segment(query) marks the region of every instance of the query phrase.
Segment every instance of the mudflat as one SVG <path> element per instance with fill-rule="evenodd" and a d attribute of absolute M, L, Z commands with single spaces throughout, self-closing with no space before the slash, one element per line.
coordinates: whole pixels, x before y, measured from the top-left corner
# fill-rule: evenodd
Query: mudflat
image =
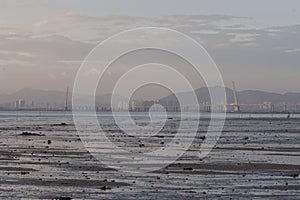
<path fill-rule="evenodd" d="M 167 166 L 155 171 L 146 173 L 126 173 L 112 168 L 103 164 L 92 156 L 86 149 L 77 133 L 71 116 L 59 115 L 41 116 L 2 117 L 0 121 L 0 199 L 7 199 L 72 199 L 155 199 L 159 198 L 163 199 L 236 198 L 242 198 L 247 199 L 272 197 L 276 199 L 287 199 L 300 196 L 300 119 L 272 119 L 268 118 L 254 119 L 227 119 L 223 132 L 217 144 L 208 156 L 202 159 L 195 156 L 201 142 L 205 139 L 204 134 L 208 121 L 203 119 L 199 126 L 199 135 L 184 156 Z M 109 137 L 126 141 L 126 146 L 140 149 L 157 147 L 150 140 L 143 141 L 143 146 L 139 145 L 130 137 L 120 136 L 120 131 L 106 119 L 98 118 L 107 122 L 105 126 L 109 129 Z M 173 131 L 169 128 L 163 131 L 155 138 L 162 142 L 154 142 L 160 145 L 172 138 Z M 175 118 L 170 118 L 170 123 L 179 123 Z M 152 167 L 160 164 L 150 163 Z"/>

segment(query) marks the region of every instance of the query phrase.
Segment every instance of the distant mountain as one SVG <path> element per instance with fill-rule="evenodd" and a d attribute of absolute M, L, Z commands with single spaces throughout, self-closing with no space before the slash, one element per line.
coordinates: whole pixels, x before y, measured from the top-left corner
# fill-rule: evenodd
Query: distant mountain
<path fill-rule="evenodd" d="M 35 102 L 33 103 L 35 107 L 48 107 L 63 108 L 65 103 L 65 98 L 66 92 L 62 91 L 48 90 L 42 90 L 27 88 L 25 88 L 11 94 L 1 94 L 0 97 L 0 107 L 5 108 L 12 107 L 14 101 L 18 100 L 16 99 L 21 99 L 25 100 L 26 104 L 32 106 L 32 102 Z M 110 105 L 111 95 L 112 94 L 107 94 L 103 95 L 100 95 L 96 96 L 96 105 L 106 106 Z M 124 97 L 117 95 L 116 96 L 116 101 L 124 101 L 125 99 Z M 72 97 L 72 92 L 69 92 L 68 104 L 71 105 Z M 87 98 L 89 97 L 82 95 L 82 99 Z"/>
<path fill-rule="evenodd" d="M 31 105 L 33 100 L 35 107 L 42 106 L 47 106 L 58 108 L 63 108 L 65 100 L 65 91 L 46 90 L 42 90 L 26 88 L 16 92 L 12 94 L 0 94 L 0 107 L 4 108 L 11 107 L 14 101 L 18 99 L 24 99 L 27 105 Z M 261 104 L 265 102 L 271 102 L 275 104 L 279 104 L 284 102 L 290 104 L 295 104 L 300 103 L 300 93 L 289 93 L 281 94 L 262 91 L 252 90 L 238 91 L 237 93 L 240 104 Z M 202 87 L 194 91 L 200 103 L 205 102 L 210 102 L 210 97 L 209 92 L 207 87 Z M 96 96 L 96 106 L 110 106 L 111 94 L 106 94 L 104 95 Z M 183 100 L 182 103 L 184 105 L 188 105 L 192 104 L 192 92 L 183 92 L 176 94 Z M 166 105 L 178 105 L 176 96 L 173 94 L 159 100 L 161 104 Z M 225 88 L 227 99 L 227 103 L 229 104 L 234 102 L 233 93 L 232 89 Z M 116 95 L 117 100 L 114 102 L 125 102 L 126 100 L 123 96 Z M 214 92 L 217 92 L 223 89 L 222 87 L 214 87 L 210 89 Z M 69 105 L 71 105 L 72 94 L 70 91 L 69 96 Z M 82 98 L 87 98 L 87 96 L 82 96 Z"/>
<path fill-rule="evenodd" d="M 300 103 L 300 93 L 289 93 L 281 94 L 262 91 L 252 90 L 244 90 L 246 91 L 241 91 L 237 92 L 239 103 L 244 104 L 261 104 L 265 102 L 271 102 L 275 104 L 278 104 L 283 102 L 287 103 L 292 104 Z M 194 91 L 197 97 L 199 102 L 210 102 L 210 97 L 209 92 L 207 87 L 204 87 L 197 89 Z M 183 100 L 182 104 L 187 105 L 192 103 L 191 98 L 192 100 L 192 92 L 185 92 L 181 93 L 178 93 L 177 96 L 178 96 L 183 99 Z M 227 103 L 232 103 L 234 102 L 233 91 L 232 89 L 226 88 L 225 89 L 225 90 L 227 98 Z M 176 96 L 173 94 L 168 96 L 161 99 L 160 98 L 160 102 L 175 102 L 177 101 Z M 215 92 L 222 89 L 221 87 L 214 87 L 210 89 Z"/>
<path fill-rule="evenodd" d="M 21 99 L 25 100 L 27 104 L 32 102 L 33 100 L 35 105 L 42 105 L 44 106 L 48 104 L 53 105 L 64 105 L 65 94 L 66 93 L 61 91 L 47 90 L 40 90 L 28 88 L 24 88 L 12 94 L 4 94 L 0 95 L 0 104 L 3 105 L 11 103 L 17 99 Z"/>

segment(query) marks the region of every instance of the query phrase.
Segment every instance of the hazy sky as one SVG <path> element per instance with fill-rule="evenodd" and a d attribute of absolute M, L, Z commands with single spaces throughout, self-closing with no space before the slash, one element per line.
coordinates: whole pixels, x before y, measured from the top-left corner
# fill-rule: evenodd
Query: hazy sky
<path fill-rule="evenodd" d="M 273 91 L 283 93 L 289 91 L 300 92 L 299 82 L 300 68 L 300 0 L 253 0 L 249 1 L 233 0 L 205 0 L 184 1 L 174 0 L 153 0 L 149 1 L 139 0 L 111 0 L 107 1 L 95 0 L 69 0 L 29 1 L 1 0 L 0 5 L 0 93 L 10 93 L 25 87 L 44 89 L 64 90 L 66 86 L 72 86 L 74 77 L 83 59 L 97 43 L 116 33 L 130 28 L 146 26 L 155 26 L 171 28 L 187 34 L 202 44 L 208 51 L 219 67 L 226 84 L 229 85 L 231 80 L 235 80 L 239 90 L 248 89 L 256 89 Z"/>

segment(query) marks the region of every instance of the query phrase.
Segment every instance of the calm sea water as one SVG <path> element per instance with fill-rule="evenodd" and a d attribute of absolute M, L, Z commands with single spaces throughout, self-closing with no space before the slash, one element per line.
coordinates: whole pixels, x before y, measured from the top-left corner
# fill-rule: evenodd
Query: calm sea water
<path fill-rule="evenodd" d="M 14 120 L 16 119 L 29 120 L 33 118 L 39 118 L 44 120 L 47 119 L 54 119 L 52 120 L 59 119 L 71 119 L 73 114 L 69 111 L 70 112 L 62 111 L 0 111 L 0 119 L 3 120 Z M 272 119 L 277 118 L 287 118 L 288 114 L 281 113 L 271 114 L 273 113 L 268 114 L 264 113 L 226 113 L 226 117 L 230 119 L 257 118 L 257 119 L 262 118 L 268 118 Z M 97 116 L 103 118 L 107 117 L 111 117 L 113 115 L 109 112 L 96 112 Z M 144 112 L 135 112 L 130 114 L 133 117 L 143 117 L 148 116 L 148 113 Z M 210 113 L 200 112 L 201 118 L 208 118 L 212 115 Z M 167 114 L 170 117 L 180 117 L 180 113 L 176 113 L 172 112 Z M 188 116 L 192 118 L 196 116 L 197 116 L 197 114 L 192 112 L 187 112 L 189 113 L 184 113 L 186 117 L 187 116 Z M 300 114 L 289 114 L 290 118 L 300 118 Z M 220 114 L 217 113 L 213 116 L 217 118 L 225 115 L 223 114 L 224 113 Z M 83 117 L 84 115 L 89 116 L 90 112 L 82 112 Z M 123 112 L 120 112 L 117 114 L 122 116 Z"/>

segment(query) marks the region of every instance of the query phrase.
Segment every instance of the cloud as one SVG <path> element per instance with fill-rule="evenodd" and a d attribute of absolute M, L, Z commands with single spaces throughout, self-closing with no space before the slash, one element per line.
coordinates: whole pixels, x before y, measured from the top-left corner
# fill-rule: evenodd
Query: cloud
<path fill-rule="evenodd" d="M 27 52 L 23 51 L 25 52 L 19 51 L 12 51 L 0 50 L 0 56 L 18 56 L 32 58 L 36 57 L 36 55 L 32 52 Z"/>
<path fill-rule="evenodd" d="M 69 11 L 61 15 L 53 17 L 46 20 L 40 21 L 33 24 L 33 29 L 36 34 L 63 34 L 73 39 L 85 41 L 97 41 L 102 40 L 121 31 L 138 27 L 152 26 L 167 27 L 186 32 L 189 30 L 196 31 L 191 33 L 194 34 L 198 31 L 202 31 L 202 34 L 217 34 L 218 32 L 214 23 L 225 21 L 248 19 L 247 18 L 224 15 L 173 15 L 157 17 L 152 18 L 148 17 L 131 16 L 113 15 L 98 17 L 82 15 L 73 11 Z"/>
<path fill-rule="evenodd" d="M 50 89 L 59 89 L 63 86 L 72 85 L 76 72 L 80 65 L 74 62 L 66 62 L 69 61 L 74 61 L 83 60 L 85 57 L 94 46 L 95 45 L 88 44 L 78 41 L 71 40 L 67 37 L 54 35 L 52 36 L 37 37 L 22 35 L 16 35 L 13 40 L 7 38 L 7 35 L 0 35 L 0 67 L 1 71 L 0 76 L 0 80 L 1 84 L 4 84 L 8 87 L 1 88 L 0 92 L 8 92 L 13 89 L 14 90 L 19 89 L 26 86 L 26 87 Z"/>
<path fill-rule="evenodd" d="M 49 73 L 48 76 L 50 79 L 60 79 L 65 80 L 65 79 L 70 77 L 67 72 L 63 71 L 64 72 L 54 73 Z"/>
<path fill-rule="evenodd" d="M 122 30 L 132 27 L 136 27 L 141 26 L 146 23 L 147 18 L 142 17 L 120 16 L 115 15 L 111 16 L 96 17 L 83 15 L 70 11 L 62 15 L 49 18 L 49 19 L 37 22 L 33 24 L 33 31 L 37 34 L 43 35 L 44 34 L 63 34 L 74 39 L 85 41 L 92 40 L 100 36 L 109 36 Z M 149 19 L 148 23 L 151 21 Z"/>
<path fill-rule="evenodd" d="M 30 1 L 26 1 L 18 2 L 12 5 L 15 5 L 13 6 L 24 7 L 43 7 L 49 5 L 44 1 L 36 0 L 32 0 Z"/>
<path fill-rule="evenodd" d="M 31 62 L 27 61 L 24 61 L 12 59 L 0 59 L 0 66 L 3 67 L 3 66 L 8 67 L 31 67 L 35 66 L 35 64 Z"/>
<path fill-rule="evenodd" d="M 0 59 L 12 59 L 29 63 L 46 68 L 51 66 L 55 68 L 59 68 L 59 66 L 72 65 L 77 68 L 80 65 L 74 65 L 74 62 L 66 62 L 62 63 L 63 61 L 78 60 L 83 60 L 88 53 L 88 52 L 95 46 L 78 41 L 71 40 L 63 36 L 58 36 L 56 35 L 36 38 L 28 36 L 16 36 L 16 39 L 12 40 L 9 39 L 5 36 L 0 37 Z"/>
<path fill-rule="evenodd" d="M 182 22 L 186 23 L 190 25 L 194 24 L 199 25 L 205 25 L 217 22 L 224 21 L 230 21 L 236 19 L 248 19 L 244 17 L 231 16 L 229 15 L 215 15 L 211 14 L 213 15 L 170 15 L 159 18 L 160 21 L 163 21 L 168 22 L 174 24 L 182 24 Z"/>
<path fill-rule="evenodd" d="M 82 60 L 60 60 L 56 62 L 61 63 L 67 65 L 82 65 L 80 64 L 84 61 Z"/>
<path fill-rule="evenodd" d="M 285 50 L 286 53 L 299 53 L 300 51 L 300 49 L 288 49 L 290 50 Z"/>
<path fill-rule="evenodd" d="M 229 40 L 232 42 L 252 42 L 256 40 L 255 37 L 259 36 L 258 34 L 244 33 L 228 33 L 226 34 L 231 35 L 235 37 Z"/>
<path fill-rule="evenodd" d="M 44 85 L 49 85 L 49 80 L 56 79 L 55 84 L 59 86 L 63 84 L 66 79 L 71 80 L 82 61 L 90 51 L 95 47 L 96 43 L 124 30 L 142 26 L 159 26 L 171 28 L 189 35 L 199 41 L 206 48 L 220 68 L 225 80 L 234 79 L 243 82 L 251 88 L 254 84 L 253 79 L 258 81 L 258 73 L 261 77 L 260 82 L 267 82 L 271 85 L 288 84 L 279 81 L 278 77 L 289 77 L 287 68 L 296 73 L 300 73 L 299 67 L 300 57 L 295 55 L 299 52 L 300 40 L 300 25 L 260 28 L 250 27 L 242 23 L 249 18 L 220 15 L 177 15 L 156 17 L 112 16 L 95 17 L 91 16 L 86 16 L 70 11 L 62 15 L 56 16 L 36 23 L 27 29 L 4 26 L 0 31 L 0 65 L 14 67 L 10 72 L 20 73 L 25 72 L 18 66 L 27 66 L 32 68 L 27 73 L 39 76 Z M 87 77 L 100 75 L 96 68 L 86 72 Z M 0 78 L 9 77 L 8 72 L 1 72 Z M 107 75 L 114 76 L 112 72 L 108 70 Z M 297 80 L 288 79 L 289 83 Z M 267 74 L 267 79 L 263 80 Z"/>
<path fill-rule="evenodd" d="M 100 72 L 97 68 L 90 68 L 90 69 L 85 71 L 84 74 L 84 76 L 97 76 L 101 73 Z"/>
<path fill-rule="evenodd" d="M 49 78 L 54 79 L 56 78 L 56 75 L 52 73 L 50 73 L 48 74 Z"/>
<path fill-rule="evenodd" d="M 75 27 L 76 23 L 81 21 L 81 19 L 80 15 L 75 13 L 71 11 L 68 12 L 63 15 L 54 17 L 53 17 L 49 19 L 34 23 L 33 26 L 35 32 L 39 33 L 44 33 L 51 34 L 61 32 Z"/>
<path fill-rule="evenodd" d="M 195 30 L 190 32 L 192 34 L 198 34 L 205 35 L 203 34 L 211 35 L 218 34 L 221 32 L 214 30 L 197 30 L 199 31 Z"/>
<path fill-rule="evenodd" d="M 14 7 L 28 7 L 32 8 L 39 7 L 44 7 L 48 5 L 45 1 L 35 0 L 28 0 L 26 1 L 6 1 L 0 2 L 1 9 L 2 8 L 10 8 L 10 9 Z"/>

